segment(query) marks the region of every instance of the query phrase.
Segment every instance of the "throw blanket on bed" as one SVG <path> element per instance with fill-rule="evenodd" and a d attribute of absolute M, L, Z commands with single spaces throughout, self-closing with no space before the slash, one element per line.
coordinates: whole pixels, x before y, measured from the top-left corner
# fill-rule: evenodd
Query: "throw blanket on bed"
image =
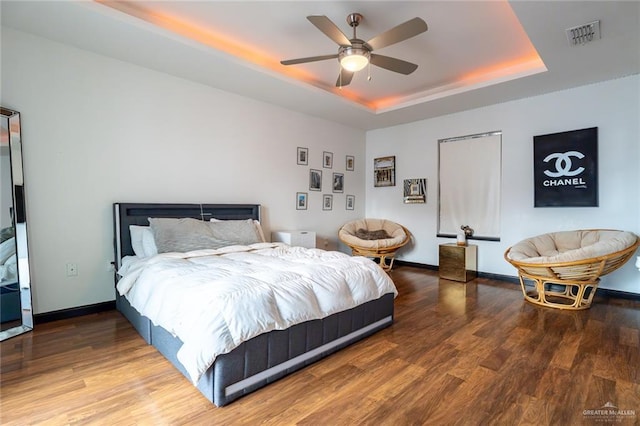
<path fill-rule="evenodd" d="M 285 329 L 295 324 L 322 318 L 351 308 L 389 293 L 398 294 L 392 281 L 382 269 L 372 261 L 363 257 L 352 257 L 343 253 L 289 246 L 278 243 L 259 243 L 248 246 L 234 246 L 213 250 L 201 250 L 184 253 L 166 253 L 128 263 L 118 273 L 123 277 L 118 283 L 117 288 L 141 314 L 179 338 L 184 343 L 178 352 L 178 357 L 195 385 L 218 355 L 229 352 L 243 342 L 268 331 Z"/>

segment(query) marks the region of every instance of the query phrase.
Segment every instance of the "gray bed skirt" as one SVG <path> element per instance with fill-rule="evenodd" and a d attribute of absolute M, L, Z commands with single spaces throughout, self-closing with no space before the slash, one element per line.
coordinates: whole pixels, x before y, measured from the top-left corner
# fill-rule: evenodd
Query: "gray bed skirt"
<path fill-rule="evenodd" d="M 258 336 L 242 344 L 229 353 L 218 356 L 213 366 L 209 368 L 198 383 L 197 387 L 206 398 L 217 406 L 223 406 L 274 381 L 325 357 L 392 324 L 394 311 L 394 294 L 386 294 L 380 298 L 366 303 L 349 310 L 335 314 L 320 320 L 314 320 L 292 326 L 288 329 L 272 331 Z M 177 358 L 177 352 L 183 343 L 161 327 L 153 325 L 149 319 L 140 315 L 123 296 L 117 295 L 116 305 L 118 310 L 127 318 L 148 344 L 152 344 L 161 353 L 187 378 L 186 372 Z"/>

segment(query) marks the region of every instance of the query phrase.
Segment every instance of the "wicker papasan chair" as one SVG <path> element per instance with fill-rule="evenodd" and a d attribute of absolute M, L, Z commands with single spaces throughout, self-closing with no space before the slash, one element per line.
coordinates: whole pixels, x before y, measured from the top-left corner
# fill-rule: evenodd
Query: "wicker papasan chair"
<path fill-rule="evenodd" d="M 352 255 L 368 257 L 379 259 L 380 266 L 386 271 L 392 270 L 396 252 L 410 241 L 411 233 L 403 226 L 395 222 L 383 219 L 361 219 L 349 222 L 342 226 L 338 234 L 340 240 L 352 249 Z"/>
<path fill-rule="evenodd" d="M 633 254 L 640 244 L 640 240 L 634 233 L 616 230 L 594 229 L 588 230 L 563 231 L 545 234 L 523 240 L 506 250 L 504 257 L 507 261 L 517 268 L 525 300 L 538 305 L 569 310 L 580 310 L 589 308 L 601 277 L 621 267 Z M 524 287 L 527 282 L 534 284 L 535 290 L 530 292 Z"/>

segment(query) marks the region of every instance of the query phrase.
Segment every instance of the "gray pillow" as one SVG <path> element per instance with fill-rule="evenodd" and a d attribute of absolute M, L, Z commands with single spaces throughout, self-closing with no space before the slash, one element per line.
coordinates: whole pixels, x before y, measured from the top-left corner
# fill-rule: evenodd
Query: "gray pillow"
<path fill-rule="evenodd" d="M 262 242 L 262 239 L 253 220 L 250 219 L 246 220 L 222 220 L 224 221 L 214 220 L 208 223 L 214 237 L 221 240 L 233 242 L 233 244 L 246 245 Z"/>
<path fill-rule="evenodd" d="M 214 236 L 207 222 L 191 218 L 148 218 L 159 253 L 172 252 L 186 252 L 194 250 L 207 249 L 215 249 L 233 244 L 228 241 L 219 239 Z"/>
<path fill-rule="evenodd" d="M 388 234 L 384 229 L 376 230 L 369 231 L 361 228 L 356 231 L 355 236 L 362 240 L 374 240 L 385 239 L 392 238 Z"/>

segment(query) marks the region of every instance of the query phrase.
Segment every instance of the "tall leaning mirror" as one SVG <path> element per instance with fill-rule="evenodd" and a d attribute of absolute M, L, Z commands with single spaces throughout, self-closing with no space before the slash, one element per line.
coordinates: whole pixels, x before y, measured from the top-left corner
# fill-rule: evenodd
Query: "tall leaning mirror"
<path fill-rule="evenodd" d="M 0 187 L 0 304 L 0 341 L 31 330 L 33 326 L 32 304 L 27 237 L 27 230 L 22 157 L 20 113 L 0 106 L 0 152 L 1 156 L 0 171 L 1 176 Z"/>

